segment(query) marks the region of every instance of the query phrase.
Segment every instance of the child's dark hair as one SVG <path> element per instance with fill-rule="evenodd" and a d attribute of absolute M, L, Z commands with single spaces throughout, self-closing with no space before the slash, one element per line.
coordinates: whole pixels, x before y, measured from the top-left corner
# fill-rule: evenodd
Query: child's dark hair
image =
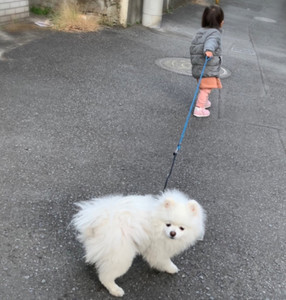
<path fill-rule="evenodd" d="M 221 7 L 217 5 L 212 5 L 210 6 L 205 8 L 205 9 L 202 16 L 202 27 L 215 28 L 220 28 L 221 24 L 224 19 L 224 13 Z"/>

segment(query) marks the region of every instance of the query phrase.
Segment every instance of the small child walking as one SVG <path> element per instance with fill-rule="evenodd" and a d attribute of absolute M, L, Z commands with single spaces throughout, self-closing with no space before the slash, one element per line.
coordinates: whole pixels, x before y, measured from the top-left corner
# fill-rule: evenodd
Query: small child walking
<path fill-rule="evenodd" d="M 221 56 L 222 52 L 221 43 L 222 26 L 224 22 L 224 13 L 221 7 L 216 5 L 212 5 L 205 8 L 202 17 L 202 27 L 196 34 L 191 43 L 190 50 L 192 69 L 192 73 L 193 77 L 199 80 L 205 61 L 205 56 L 213 58 L 208 61 L 199 88 L 200 89 L 193 115 L 197 117 L 208 117 L 211 113 L 206 109 L 211 107 L 211 103 L 209 100 L 209 96 L 212 90 L 218 88 L 222 88 L 222 85 L 219 76 L 221 64 Z"/>

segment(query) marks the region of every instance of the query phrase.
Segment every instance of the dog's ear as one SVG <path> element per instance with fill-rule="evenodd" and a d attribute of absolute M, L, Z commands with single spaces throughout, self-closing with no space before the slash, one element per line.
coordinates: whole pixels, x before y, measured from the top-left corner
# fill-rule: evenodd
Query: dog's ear
<path fill-rule="evenodd" d="M 199 212 L 199 204 L 194 200 L 189 200 L 188 205 L 189 208 L 194 216 L 197 216 Z"/>
<path fill-rule="evenodd" d="M 167 208 L 171 207 L 174 203 L 174 200 L 173 200 L 169 198 L 165 199 L 165 201 L 163 203 L 164 207 Z"/>

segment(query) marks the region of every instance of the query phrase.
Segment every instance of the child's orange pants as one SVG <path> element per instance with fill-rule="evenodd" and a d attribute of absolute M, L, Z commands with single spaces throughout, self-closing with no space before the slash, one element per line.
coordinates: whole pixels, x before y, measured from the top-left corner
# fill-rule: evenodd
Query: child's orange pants
<path fill-rule="evenodd" d="M 209 95 L 212 89 L 203 88 L 205 89 L 200 89 L 200 91 L 197 99 L 196 106 L 201 108 L 205 108 L 209 97 Z"/>

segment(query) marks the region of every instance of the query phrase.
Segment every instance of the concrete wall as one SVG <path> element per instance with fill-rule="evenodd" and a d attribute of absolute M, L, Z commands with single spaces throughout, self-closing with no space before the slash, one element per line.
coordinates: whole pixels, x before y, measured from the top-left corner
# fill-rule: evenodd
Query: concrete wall
<path fill-rule="evenodd" d="M 143 0 L 129 0 L 128 14 L 127 23 L 132 25 L 133 24 L 139 23 L 142 21 L 143 5 Z"/>
<path fill-rule="evenodd" d="M 37 7 L 48 7 L 52 8 L 56 6 L 55 5 L 60 1 L 56 0 L 31 0 L 29 1 L 30 3 L 30 7 L 34 6 Z M 59 0 L 61 1 L 63 0 Z"/>
<path fill-rule="evenodd" d="M 112 24 L 113 23 L 118 23 L 120 11 L 119 7 L 122 0 L 65 0 L 66 1 L 72 2 L 73 1 L 79 4 L 81 9 L 83 12 L 92 13 L 97 13 L 102 15 L 108 23 Z M 64 0 L 30 0 L 30 7 L 34 6 L 37 7 L 49 7 L 53 9 L 56 9 L 59 4 Z M 129 0 L 132 1 L 134 0 Z"/>
<path fill-rule="evenodd" d="M 177 8 L 177 7 L 186 3 L 190 1 L 187 0 L 164 0 L 164 5 L 163 9 L 166 10 Z"/>
<path fill-rule="evenodd" d="M 24 18 L 29 16 L 29 0 L 0 0 L 0 23 L 3 23 L 10 22 L 17 19 Z"/>
<path fill-rule="evenodd" d="M 142 22 L 143 4 L 144 0 L 67 0 L 70 1 L 74 1 L 78 2 L 81 6 L 82 10 L 86 12 L 95 12 L 100 14 L 110 20 L 110 24 L 113 23 L 119 23 L 125 26 L 134 24 Z M 59 2 L 59 0 L 30 0 L 30 6 L 39 6 L 55 8 Z M 170 9 L 175 8 L 179 5 L 186 3 L 189 0 L 164 0 L 164 4 L 163 9 L 165 11 Z"/>
<path fill-rule="evenodd" d="M 141 23 L 142 21 L 143 8 L 143 4 L 144 0 L 129 0 L 127 24 L 131 24 Z M 166 11 L 173 9 L 188 2 L 188 0 L 164 0 L 163 5 L 163 12 Z"/>
<path fill-rule="evenodd" d="M 110 7 L 119 5 L 121 0 L 30 0 L 30 6 L 43 7 L 49 7 L 54 9 L 60 4 L 64 1 L 70 2 L 74 2 L 79 4 L 83 11 L 88 12 L 93 12 L 104 13 Z"/>

